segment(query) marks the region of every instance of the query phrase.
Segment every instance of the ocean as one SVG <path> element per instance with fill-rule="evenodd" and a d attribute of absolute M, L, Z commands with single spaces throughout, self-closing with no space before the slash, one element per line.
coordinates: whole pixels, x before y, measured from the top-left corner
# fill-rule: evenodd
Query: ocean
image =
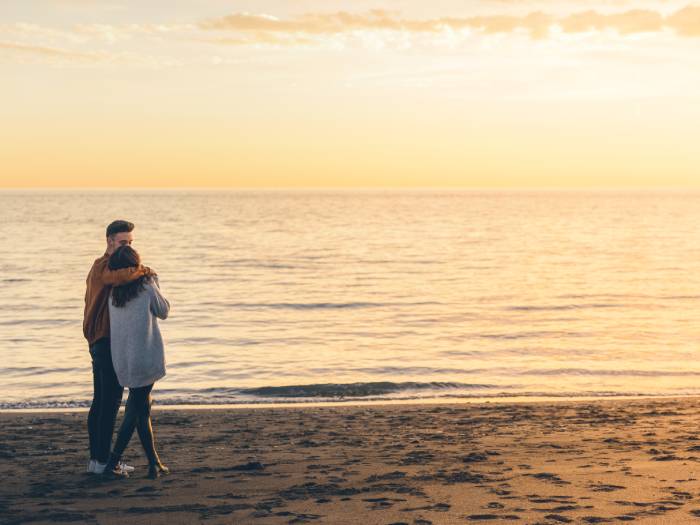
<path fill-rule="evenodd" d="M 121 191 L 3 191 L 0 198 L 0 408 L 88 407 L 92 389 L 90 356 L 82 332 L 85 279 L 93 261 L 105 252 L 105 225 L 119 217 L 136 223 L 134 246 L 148 265 L 157 271 L 163 293 L 171 302 L 171 316 L 160 324 L 166 343 L 167 376 L 153 389 L 157 404 L 215 404 L 476 398 L 671 395 L 700 394 L 700 193 L 680 191 L 566 190 L 301 190 Z"/>

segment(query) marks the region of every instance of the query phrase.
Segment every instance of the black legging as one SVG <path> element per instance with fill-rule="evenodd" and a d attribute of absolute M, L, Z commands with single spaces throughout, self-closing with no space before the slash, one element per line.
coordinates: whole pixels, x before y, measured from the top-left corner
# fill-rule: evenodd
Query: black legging
<path fill-rule="evenodd" d="M 120 426 L 110 461 L 110 466 L 114 466 L 119 461 L 131 438 L 136 428 L 150 466 L 160 463 L 155 447 L 155 442 L 150 415 L 152 400 L 150 394 L 154 384 L 142 387 L 130 388 L 123 420 Z"/>

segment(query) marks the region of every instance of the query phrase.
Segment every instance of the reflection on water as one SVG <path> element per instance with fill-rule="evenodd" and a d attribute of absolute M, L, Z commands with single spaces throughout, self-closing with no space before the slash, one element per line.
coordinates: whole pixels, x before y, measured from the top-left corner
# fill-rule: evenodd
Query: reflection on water
<path fill-rule="evenodd" d="M 172 315 L 162 326 L 167 345 L 168 376 L 157 387 L 159 402 L 231 403 L 259 399 L 449 396 L 663 394 L 700 392 L 700 366 L 696 358 L 700 329 L 700 193 L 655 192 L 326 191 L 234 191 L 226 192 L 0 192 L 0 369 L 3 379 L 0 406 L 84 404 L 91 395 L 90 361 L 81 328 L 85 276 L 93 260 L 104 252 L 103 228 L 114 218 L 127 218 L 137 224 L 135 245 L 146 263 L 158 270 L 162 287 L 172 304 Z M 285 386 L 297 390 L 259 389 Z"/>

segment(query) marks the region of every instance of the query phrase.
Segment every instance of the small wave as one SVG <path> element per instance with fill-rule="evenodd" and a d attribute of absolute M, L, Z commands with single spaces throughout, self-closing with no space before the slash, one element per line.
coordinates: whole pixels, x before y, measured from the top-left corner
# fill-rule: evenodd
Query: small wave
<path fill-rule="evenodd" d="M 337 383 L 262 387 L 242 389 L 240 393 L 264 397 L 308 398 L 325 397 L 363 397 L 381 395 L 412 390 L 434 390 L 457 389 L 493 388 L 493 385 L 457 383 L 453 382 L 390 382 L 364 382 L 344 384 Z"/>
<path fill-rule="evenodd" d="M 477 373 L 487 369 L 470 369 L 451 367 L 439 367 L 411 366 L 396 366 L 388 365 L 386 366 L 362 367 L 336 367 L 332 369 L 319 367 L 310 369 L 310 372 L 318 374 L 328 374 L 334 371 L 340 372 L 368 374 L 397 377 L 405 376 L 410 374 L 427 376 L 441 374 L 462 374 Z"/>
<path fill-rule="evenodd" d="M 157 405 L 164 406 L 183 405 L 209 407 L 228 405 L 260 405 L 283 404 L 291 405 L 311 402 L 315 403 L 342 402 L 351 405 L 355 402 L 404 402 L 432 400 L 441 400 L 445 402 L 454 402 L 460 400 L 506 400 L 520 398 L 574 400 L 584 398 L 644 398 L 690 396 L 700 396 L 700 391 L 666 392 L 643 392 L 587 391 L 555 392 L 541 391 L 487 392 L 471 393 L 449 389 L 442 391 L 431 391 L 431 395 L 419 395 L 408 393 L 400 396 L 372 395 L 359 397 L 355 396 L 321 396 L 313 397 L 270 396 L 266 398 L 260 396 L 243 398 L 234 395 L 219 398 L 193 393 L 172 393 L 160 390 L 156 393 L 155 400 Z M 90 400 L 55 400 L 0 402 L 0 410 L 12 410 L 63 409 L 86 408 L 90 406 Z M 237 389 L 230 389 L 232 394 Z"/>
<path fill-rule="evenodd" d="M 232 308 L 249 309 L 288 309 L 297 310 L 320 309 L 339 309 L 374 308 L 381 308 L 389 306 L 414 306 L 430 304 L 438 304 L 434 302 L 416 302 L 394 303 L 356 301 L 358 302 L 349 302 L 335 303 L 329 302 L 307 303 L 244 303 L 240 302 L 232 303 L 221 303 L 217 306 L 224 306 Z"/>
<path fill-rule="evenodd" d="M 37 309 L 36 303 L 24 303 L 20 304 L 0 304 L 0 311 L 9 311 L 13 312 L 24 311 L 36 311 Z"/>
<path fill-rule="evenodd" d="M 609 308 L 626 307 L 630 305 L 615 303 L 591 303 L 585 304 L 549 305 L 540 306 L 528 305 L 517 305 L 504 307 L 503 310 L 514 311 L 547 311 L 570 310 L 593 308 Z"/>
<path fill-rule="evenodd" d="M 255 259 L 229 259 L 217 263 L 209 264 L 209 267 L 215 267 L 225 268 L 236 267 L 255 268 L 278 269 L 292 269 L 303 268 L 301 266 L 275 261 L 266 261 Z"/>
<path fill-rule="evenodd" d="M 521 375 L 536 375 L 547 376 L 568 375 L 591 376 L 612 376 L 649 377 L 691 377 L 700 376 L 700 370 L 644 370 L 634 369 L 622 370 L 602 369 L 598 370 L 594 369 L 568 368 L 561 368 L 559 369 L 536 369 L 523 371 Z"/>
<path fill-rule="evenodd" d="M 413 259 L 401 259 L 403 260 L 395 259 L 359 259 L 352 262 L 355 264 L 387 264 L 400 265 L 402 264 L 407 265 L 420 264 L 424 265 L 437 264 L 441 264 L 443 261 L 428 259 L 429 260 Z"/>
<path fill-rule="evenodd" d="M 492 333 L 476 334 L 475 337 L 486 339 L 512 340 L 517 339 L 539 338 L 560 337 L 585 337 L 590 335 L 589 333 L 566 331 L 523 331 L 525 332 L 503 333 Z"/>
<path fill-rule="evenodd" d="M 8 367 L 0 368 L 0 373 L 16 376 L 35 376 L 44 374 L 67 373 L 79 373 L 81 370 L 77 368 L 54 368 L 46 367 L 30 366 L 28 367 Z M 43 388 L 46 384 L 41 384 Z"/>
<path fill-rule="evenodd" d="M 86 408 L 90 406 L 91 402 L 88 400 L 81 400 L 79 401 L 31 401 L 9 402 L 0 402 L 0 410 L 14 410 L 37 409 L 59 409 L 64 408 L 68 409 L 77 408 Z"/>
<path fill-rule="evenodd" d="M 174 338 L 168 341 L 172 345 L 224 345 L 236 347 L 239 346 L 249 346 L 262 344 L 262 341 L 256 340 L 239 338 L 237 339 L 231 339 L 215 337 L 209 337 L 203 336 L 201 337 L 196 337 Z"/>
<path fill-rule="evenodd" d="M 192 368 L 197 367 L 208 367 L 211 365 L 216 365 L 221 363 L 211 360 L 200 360 L 198 361 L 185 361 L 172 363 L 168 364 L 168 369 Z"/>
<path fill-rule="evenodd" d="M 606 294 L 562 294 L 554 296 L 555 298 L 564 299 L 642 299 L 665 300 L 695 300 L 700 299 L 700 295 L 667 295 L 645 294 L 610 293 Z"/>
<path fill-rule="evenodd" d="M 13 319 L 6 321 L 0 321 L 0 326 L 28 325 L 47 325 L 51 326 L 77 324 L 80 322 L 76 319 Z"/>

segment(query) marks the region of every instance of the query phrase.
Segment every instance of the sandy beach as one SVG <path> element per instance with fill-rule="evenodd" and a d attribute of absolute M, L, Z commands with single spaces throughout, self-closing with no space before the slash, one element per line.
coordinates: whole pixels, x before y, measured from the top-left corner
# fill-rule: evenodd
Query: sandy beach
<path fill-rule="evenodd" d="M 85 413 L 1 413 L 0 465 L 4 476 L 0 489 L 0 512 L 2 524 L 71 522 L 109 524 L 138 523 L 233 523 L 270 524 L 303 523 L 364 524 L 521 523 L 536 524 L 637 522 L 678 524 L 700 521 L 700 398 L 431 405 L 404 405 L 178 410 L 155 407 L 154 422 L 163 460 L 172 468 L 172 475 L 155 481 L 145 479 L 146 467 L 135 435 L 125 458 L 137 468 L 129 480 L 105 481 L 84 473 L 86 457 Z"/>

